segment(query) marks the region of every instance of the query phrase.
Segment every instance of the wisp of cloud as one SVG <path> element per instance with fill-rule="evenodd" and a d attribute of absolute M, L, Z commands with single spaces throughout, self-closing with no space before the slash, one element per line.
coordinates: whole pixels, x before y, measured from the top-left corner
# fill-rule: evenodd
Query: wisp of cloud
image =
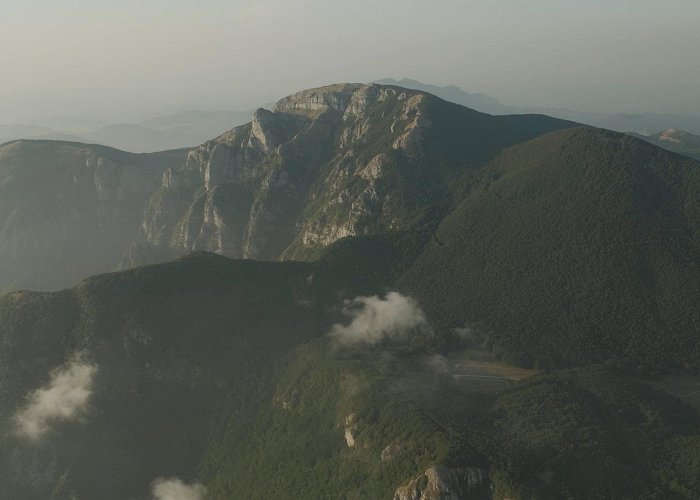
<path fill-rule="evenodd" d="M 178 478 L 159 478 L 152 482 L 152 493 L 155 500 L 204 500 L 207 492 L 206 488 L 202 485 L 197 483 L 188 485 Z"/>
<path fill-rule="evenodd" d="M 429 331 L 429 325 L 425 315 L 418 305 L 416 301 L 397 292 L 389 292 L 384 299 L 377 296 L 365 297 L 361 296 L 347 302 L 343 313 L 352 320 L 349 325 L 334 324 L 329 335 L 340 345 L 366 344 L 377 344 L 386 339 L 393 340 L 400 340 L 408 337 L 413 333 Z"/>
<path fill-rule="evenodd" d="M 84 354 L 76 354 L 66 365 L 52 371 L 48 385 L 35 391 L 29 395 L 27 405 L 15 415 L 16 431 L 18 435 L 32 439 L 37 439 L 43 436 L 54 422 L 75 420 L 80 418 L 84 412 L 91 394 L 94 376 L 97 370 L 97 366 L 84 360 Z"/>

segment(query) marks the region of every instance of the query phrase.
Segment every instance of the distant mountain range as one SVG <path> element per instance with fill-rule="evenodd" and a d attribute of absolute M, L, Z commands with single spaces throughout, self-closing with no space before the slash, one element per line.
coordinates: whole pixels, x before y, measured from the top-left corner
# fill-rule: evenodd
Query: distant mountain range
<path fill-rule="evenodd" d="M 645 135 L 672 128 L 686 130 L 694 134 L 700 134 L 700 116 L 667 114 L 641 113 L 592 113 L 560 108 L 544 107 L 527 107 L 506 105 L 485 94 L 470 94 L 454 86 L 441 87 L 422 83 L 415 80 L 405 78 L 400 80 L 388 79 L 378 80 L 377 83 L 400 86 L 432 93 L 448 101 L 463 105 L 490 114 L 542 114 L 610 130 L 621 132 L 632 132 Z"/>
<path fill-rule="evenodd" d="M 184 111 L 170 116 L 152 118 L 136 124 L 116 124 L 103 126 L 92 130 L 83 130 L 73 133 L 40 126 L 8 125 L 0 125 L 0 143 L 21 139 L 56 140 L 100 144 L 131 152 L 140 153 L 153 152 L 194 146 L 235 126 L 245 123 L 252 112 Z"/>
<path fill-rule="evenodd" d="M 512 114 L 515 108 L 503 104 L 494 98 L 482 93 L 468 93 L 456 86 L 439 86 L 427 84 L 414 80 L 406 78 L 399 80 L 388 78 L 373 82 L 378 84 L 395 86 L 422 91 L 435 95 L 443 99 L 481 112 L 495 115 L 504 114 Z"/>
<path fill-rule="evenodd" d="M 161 117 L 157 117 L 134 123 L 111 124 L 87 129 L 84 124 L 73 132 L 54 127 L 27 125 L 0 125 L 0 144 L 16 139 L 60 140 L 100 144 L 135 153 L 152 152 L 195 146 L 249 120 L 252 111 L 214 111 L 192 110 Z M 448 101 L 485 113 L 495 115 L 518 114 L 543 114 L 575 122 L 621 132 L 628 132 L 648 136 L 661 130 L 676 129 L 685 130 L 692 134 L 700 135 L 700 116 L 664 114 L 591 113 L 559 108 L 541 107 L 521 107 L 504 104 L 489 95 L 481 93 L 468 93 L 455 86 L 436 86 L 405 78 L 398 80 L 387 78 L 374 82 L 383 85 L 392 85 L 430 93 Z"/>

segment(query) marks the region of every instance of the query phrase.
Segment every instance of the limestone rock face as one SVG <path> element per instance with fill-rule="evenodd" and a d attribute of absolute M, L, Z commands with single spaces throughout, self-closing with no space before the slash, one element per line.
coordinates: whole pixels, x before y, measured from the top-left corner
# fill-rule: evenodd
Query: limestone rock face
<path fill-rule="evenodd" d="M 354 447 L 356 443 L 357 434 L 358 426 L 355 424 L 345 428 L 345 434 L 346 445 L 350 448 Z"/>
<path fill-rule="evenodd" d="M 66 287 L 87 276 L 129 266 L 153 263 L 197 250 L 210 251 L 234 258 L 307 260 L 317 257 L 321 249 L 343 238 L 364 235 L 435 227 L 451 207 L 454 185 L 476 172 L 505 147 L 572 124 L 546 118 L 488 116 L 441 100 L 423 92 L 373 84 L 341 84 L 302 91 L 282 99 L 271 110 L 257 109 L 249 122 L 189 150 L 136 155 L 100 146 L 50 141 L 18 141 L 0 146 L 0 291 L 24 287 L 42 290 Z"/>
<path fill-rule="evenodd" d="M 472 498 L 474 493 L 486 483 L 488 476 L 485 470 L 470 467 L 462 468 L 451 468 L 440 466 L 434 466 L 426 470 L 423 476 L 410 481 L 405 485 L 398 488 L 394 495 L 394 500 L 466 500 Z"/>
<path fill-rule="evenodd" d="M 275 111 L 283 113 L 299 113 L 303 114 L 314 113 L 322 113 L 330 111 L 340 112 L 341 113 L 345 111 L 357 91 L 361 91 L 365 86 L 358 84 L 341 84 L 317 89 L 305 90 L 282 99 L 275 105 Z"/>
<path fill-rule="evenodd" d="M 447 209 L 450 182 L 462 176 L 464 165 L 479 165 L 516 139 L 507 135 L 503 139 L 495 131 L 497 127 L 513 128 L 505 118 L 488 116 L 450 104 L 423 92 L 372 84 L 341 84 L 302 91 L 282 99 L 271 110 L 257 109 L 250 123 L 235 128 L 189 151 L 185 165 L 165 171 L 160 189 L 151 197 L 142 226 L 142 241 L 156 247 L 169 247 L 176 256 L 195 250 L 205 250 L 236 258 L 269 259 L 304 259 L 341 238 L 407 229 Z M 517 140 L 540 133 L 522 129 Z M 447 151 L 440 145 L 448 138 L 451 142 Z M 455 132 L 463 129 L 470 134 L 462 136 Z"/>

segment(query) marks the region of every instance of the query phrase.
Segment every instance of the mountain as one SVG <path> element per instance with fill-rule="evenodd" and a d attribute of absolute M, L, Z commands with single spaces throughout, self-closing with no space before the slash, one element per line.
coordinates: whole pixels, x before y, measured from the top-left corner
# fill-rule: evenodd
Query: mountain
<path fill-rule="evenodd" d="M 694 469 L 700 448 L 700 425 L 692 410 L 643 383 L 602 367 L 537 374 L 502 389 L 483 389 L 482 382 L 454 377 L 454 370 L 472 362 L 462 352 L 445 358 L 430 349 L 432 333 L 419 314 L 414 313 L 412 336 L 376 343 L 341 344 L 329 333 L 354 329 L 343 302 L 359 295 L 390 327 L 393 307 L 417 307 L 405 299 L 370 297 L 377 289 L 353 260 L 313 263 L 236 261 L 201 253 L 175 262 L 90 278 L 71 290 L 54 293 L 18 292 L 0 297 L 0 497 L 9 500 L 150 498 L 150 491 L 163 484 L 201 499 L 205 487 L 209 498 L 444 498 L 439 492 L 450 491 L 457 498 L 695 498 L 700 490 Z M 354 266 L 354 282 L 339 277 Z M 500 366 L 481 359 L 475 366 Z M 359 310 L 358 326 L 367 320 Z"/>
<path fill-rule="evenodd" d="M 49 141 L 17 141 L 0 146 L 0 282 L 7 288 L 61 289 L 87 274 L 123 268 L 120 272 L 96 275 L 60 292 L 16 291 L 0 296 L 0 498 L 9 500 L 142 499 L 179 494 L 188 498 L 392 498 L 396 500 L 569 498 L 692 499 L 699 497 L 700 420 L 696 411 L 700 347 L 700 163 L 633 137 L 539 115 L 490 116 L 415 90 L 372 84 L 341 84 L 298 92 L 254 113 L 252 120 L 192 149 L 137 155 L 101 146 Z"/>
<path fill-rule="evenodd" d="M 232 257 L 264 259 L 289 259 L 312 258 L 324 247 L 343 237 L 420 228 L 434 225 L 450 206 L 451 192 L 505 147 L 572 124 L 542 116 L 492 116 L 446 102 L 427 93 L 380 85 L 344 84 L 303 91 L 278 101 L 274 111 L 257 109 L 252 121 L 190 151 L 184 166 L 166 170 L 162 185 L 152 198 L 143 224 L 144 238 L 125 259 L 125 267 L 146 263 L 140 260 L 144 247 L 179 255 L 195 250 L 206 250 Z"/>
<path fill-rule="evenodd" d="M 378 286 L 401 288 L 420 300 L 444 340 L 466 324 L 479 324 L 488 332 L 486 342 L 493 353 L 524 366 L 579 366 L 594 362 L 607 362 L 648 373 L 681 366 L 694 372 L 700 365 L 694 334 L 700 321 L 694 304 L 700 299 L 699 277 L 698 164 L 628 136 L 592 129 L 540 115 L 491 116 L 450 103 L 429 94 L 376 84 L 343 84 L 306 90 L 280 100 L 273 111 L 257 109 L 251 121 L 193 149 L 152 155 L 133 155 L 103 148 L 57 143 L 20 142 L 4 146 L 5 184 L 2 243 L 4 288 L 61 288 L 88 274 L 166 261 L 196 251 L 207 251 L 238 259 L 324 261 L 362 256 Z M 19 172 L 32 172 L 25 183 Z"/>
<path fill-rule="evenodd" d="M 154 152 L 171 149 L 177 149 L 195 146 L 205 141 L 249 120 L 251 112 L 220 112 L 198 111 L 184 111 L 173 115 L 153 118 L 137 124 L 118 124 L 105 126 L 82 134 L 90 141 L 133 152 Z"/>
<path fill-rule="evenodd" d="M 407 88 L 429 92 L 446 100 L 472 108 L 476 110 L 492 114 L 543 114 L 565 120 L 620 132 L 633 132 L 639 134 L 648 135 L 650 131 L 666 129 L 677 127 L 687 130 L 694 134 L 700 134 L 700 116 L 694 115 L 650 113 L 609 113 L 591 112 L 546 106 L 518 106 L 503 104 L 494 98 L 485 94 L 470 94 L 455 86 L 447 86 L 443 87 L 427 84 L 414 80 L 404 78 L 400 80 L 388 79 L 379 80 L 375 83 L 403 86 Z"/>
<path fill-rule="evenodd" d="M 695 135 L 676 129 L 672 128 L 663 131 L 656 134 L 650 135 L 632 134 L 639 138 L 665 149 L 696 159 L 700 160 L 700 136 Z"/>
<path fill-rule="evenodd" d="M 582 128 L 537 115 L 490 116 L 452 105 L 422 92 L 410 92 L 394 87 L 348 85 L 308 90 L 280 101 L 274 112 L 257 110 L 253 122 L 196 149 L 181 170 L 167 170 L 163 185 L 153 197 L 144 222 L 145 242 L 133 246 L 122 267 L 148 263 L 148 255 L 179 255 L 200 249 L 238 258 L 312 260 L 341 238 L 403 233 L 411 234 L 393 277 L 424 302 L 428 312 L 439 318 L 445 331 L 473 321 L 494 330 L 493 346 L 514 362 L 571 365 L 612 360 L 646 371 L 681 365 L 695 371 L 700 365 L 693 334 L 700 320 L 692 304 L 700 298 L 697 199 L 699 166 L 622 135 Z"/>
<path fill-rule="evenodd" d="M 3 197 L 0 203 L 0 251 L 4 257 L 0 269 L 0 290 L 27 288 L 43 290 L 63 288 L 88 275 L 113 270 L 121 259 L 121 267 L 158 262 L 195 250 L 211 250 L 231 257 L 298 258 L 309 256 L 342 236 L 380 232 L 387 228 L 413 228 L 421 224 L 435 225 L 448 206 L 450 185 L 477 168 L 504 147 L 568 124 L 544 117 L 492 117 L 445 102 L 427 94 L 390 87 L 347 85 L 303 92 L 279 102 L 277 111 L 258 110 L 251 122 L 187 152 L 182 150 L 136 155 L 101 146 L 45 141 L 17 141 L 0 147 Z M 467 139 L 455 143 L 460 134 Z"/>
<path fill-rule="evenodd" d="M 652 131 L 678 127 L 691 131 L 696 134 L 700 134 L 700 116 L 694 115 L 647 113 L 614 113 L 586 112 L 562 108 L 540 107 L 528 107 L 518 107 L 511 113 L 542 113 L 551 116 L 605 129 L 626 133 L 632 132 L 638 134 L 647 135 Z"/>
<path fill-rule="evenodd" d="M 164 168 L 183 161 L 186 151 L 136 155 L 101 146 L 66 142 L 21 140 L 0 145 L 0 290 L 24 288 L 43 290 L 64 288 L 89 275 L 114 269 L 118 263 L 121 255 L 137 235 L 146 200 L 160 182 Z"/>
<path fill-rule="evenodd" d="M 64 141 L 73 142 L 85 142 L 85 140 L 77 135 L 71 133 L 67 133 L 54 130 L 48 127 L 31 125 L 0 125 L 0 144 L 23 139 Z"/>
<path fill-rule="evenodd" d="M 494 98 L 482 93 L 468 93 L 458 87 L 453 85 L 447 86 L 439 86 L 427 84 L 414 80 L 406 78 L 399 80 L 389 78 L 380 80 L 373 82 L 382 85 L 397 86 L 409 89 L 430 93 L 443 99 L 484 113 L 493 114 L 512 114 L 515 110 L 513 107 L 504 105 Z"/>
<path fill-rule="evenodd" d="M 592 129 L 572 129 L 550 133 L 506 150 L 485 169 L 480 179 L 440 225 L 432 239 L 402 282 L 424 302 L 427 309 L 453 326 L 465 322 L 485 322 L 494 332 L 495 348 L 506 351 L 527 364 L 539 359 L 564 365 L 617 360 L 647 369 L 682 365 L 696 372 L 700 367 L 697 333 L 700 322 L 700 311 L 695 305 L 700 297 L 700 163 L 667 152 L 626 135 Z"/>

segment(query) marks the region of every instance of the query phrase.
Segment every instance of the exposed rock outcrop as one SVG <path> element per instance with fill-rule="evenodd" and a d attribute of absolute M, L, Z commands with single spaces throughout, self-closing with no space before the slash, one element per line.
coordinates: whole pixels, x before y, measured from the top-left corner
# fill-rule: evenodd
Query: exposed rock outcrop
<path fill-rule="evenodd" d="M 121 258 L 121 266 L 141 265 L 203 249 L 236 258 L 305 260 L 317 256 L 320 249 L 346 237 L 437 225 L 450 206 L 454 182 L 474 173 L 503 148 L 570 124 L 549 118 L 510 117 L 494 117 L 463 108 L 418 91 L 373 84 L 340 84 L 302 91 L 279 100 L 273 110 L 257 109 L 250 121 L 188 151 L 135 155 L 99 146 L 43 141 L 17 141 L 0 147 L 0 290 L 17 287 L 44 289 L 64 287 L 88 275 L 113 270 Z"/>
<path fill-rule="evenodd" d="M 0 292 L 20 288 L 47 290 L 67 287 L 90 275 L 114 270 L 129 245 L 137 240 L 146 202 L 161 182 L 165 168 L 181 165 L 186 151 L 178 151 L 138 155 L 100 146 L 56 141 L 23 141 L 0 145 Z"/>
<path fill-rule="evenodd" d="M 165 172 L 161 188 L 152 197 L 143 224 L 143 241 L 156 246 L 169 245 L 176 255 L 202 249 L 237 258 L 271 259 L 302 258 L 344 237 L 411 228 L 425 216 L 426 204 L 447 207 L 448 179 L 458 177 L 463 164 L 477 164 L 515 140 L 510 133 L 500 138 L 489 131 L 498 126 L 512 128 L 512 123 L 500 124 L 502 117 L 492 117 L 458 107 L 421 92 L 370 84 L 341 84 L 302 91 L 279 100 L 272 111 L 258 108 L 249 124 L 238 127 L 190 151 L 183 167 Z M 447 153 L 429 148 L 461 127 L 472 132 Z M 517 131 L 524 139 L 538 133 L 523 129 Z M 551 128 L 562 126 L 552 120 Z"/>
<path fill-rule="evenodd" d="M 346 444 L 350 449 L 355 446 L 356 442 L 358 426 L 356 425 L 352 425 L 347 427 L 344 432 Z"/>
<path fill-rule="evenodd" d="M 483 487 L 488 479 L 487 472 L 482 469 L 469 467 L 463 468 L 450 468 L 442 466 L 436 466 L 428 468 L 423 475 L 398 488 L 394 495 L 394 500 L 468 500 Z"/>
<path fill-rule="evenodd" d="M 387 462 L 393 459 L 400 454 L 408 449 L 409 445 L 403 442 L 393 442 L 385 447 L 380 454 L 380 458 L 382 462 Z"/>

